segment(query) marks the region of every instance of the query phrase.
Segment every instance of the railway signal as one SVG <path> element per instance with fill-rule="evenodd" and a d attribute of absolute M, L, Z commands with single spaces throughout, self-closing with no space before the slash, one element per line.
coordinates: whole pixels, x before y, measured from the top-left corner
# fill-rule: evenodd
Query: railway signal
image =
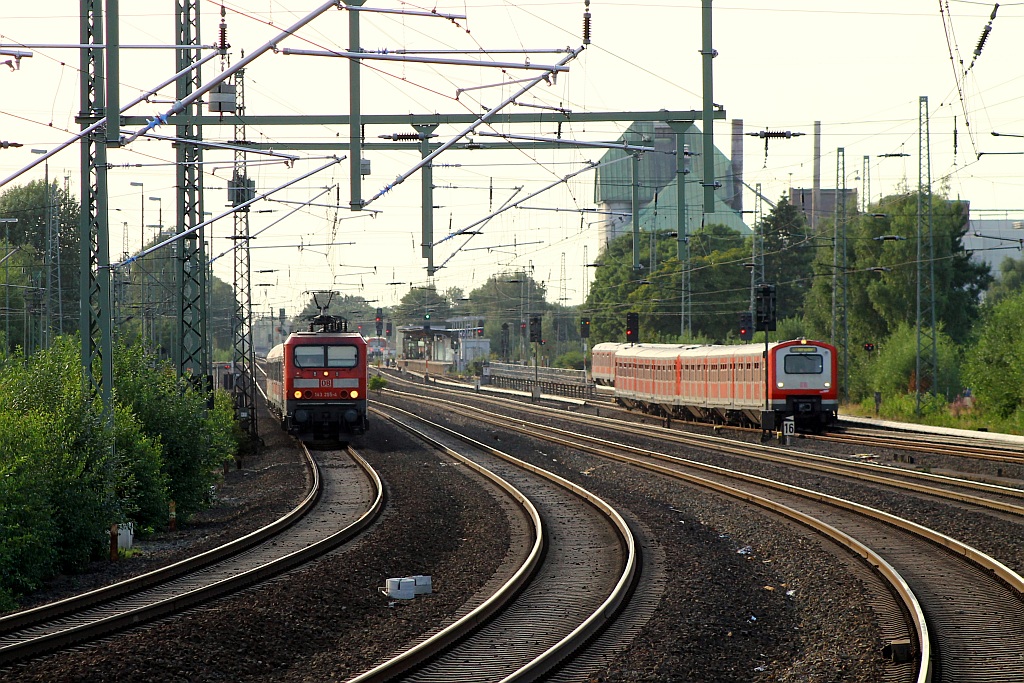
<path fill-rule="evenodd" d="M 739 319 L 739 336 L 742 341 L 750 341 L 753 337 L 753 317 L 751 311 L 745 311 L 740 314 Z"/>
<path fill-rule="evenodd" d="M 390 339 L 393 335 L 393 328 L 392 323 L 391 321 L 387 321 L 386 326 L 386 337 Z"/>
<path fill-rule="evenodd" d="M 591 323 L 590 318 L 581 318 L 580 325 L 580 336 L 582 339 L 586 339 L 590 337 L 590 325 Z"/>
<path fill-rule="evenodd" d="M 872 342 L 866 342 L 863 346 L 864 350 L 869 353 L 874 351 L 875 349 L 875 344 Z"/>
<path fill-rule="evenodd" d="M 381 337 L 383 334 L 383 326 L 382 309 L 377 307 L 376 312 L 375 322 L 376 330 L 376 336 Z"/>
<path fill-rule="evenodd" d="M 759 284 L 757 289 L 756 296 L 755 316 L 756 330 L 761 331 L 776 331 L 776 288 L 774 284 Z"/>
<path fill-rule="evenodd" d="M 627 312 L 626 317 L 626 337 L 628 343 L 637 343 L 639 338 L 639 320 L 637 312 Z"/>
<path fill-rule="evenodd" d="M 541 317 L 534 315 L 529 317 L 529 342 L 543 342 L 542 338 Z"/>

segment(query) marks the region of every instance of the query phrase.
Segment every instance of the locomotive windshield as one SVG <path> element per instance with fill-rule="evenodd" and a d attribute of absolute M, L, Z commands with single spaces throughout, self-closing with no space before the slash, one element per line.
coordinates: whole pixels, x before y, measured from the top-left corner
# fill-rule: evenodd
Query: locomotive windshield
<path fill-rule="evenodd" d="M 353 345 L 296 345 L 294 349 L 294 365 L 299 368 L 320 368 L 324 367 L 341 368 L 352 368 L 356 366 L 358 361 L 358 348 Z"/>
<path fill-rule="evenodd" d="M 819 354 L 787 354 L 784 358 L 784 372 L 789 375 L 808 374 L 822 374 L 824 366 L 823 356 Z"/>

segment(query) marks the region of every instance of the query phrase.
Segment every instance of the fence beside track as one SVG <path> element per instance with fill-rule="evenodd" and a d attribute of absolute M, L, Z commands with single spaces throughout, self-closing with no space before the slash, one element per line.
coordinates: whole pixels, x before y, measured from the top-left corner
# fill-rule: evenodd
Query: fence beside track
<path fill-rule="evenodd" d="M 500 363 L 489 363 L 483 367 L 483 383 L 524 391 L 533 391 L 536 386 L 543 393 L 585 398 L 593 398 L 595 391 L 594 383 L 588 379 L 585 371 L 560 368 L 538 367 Z"/>

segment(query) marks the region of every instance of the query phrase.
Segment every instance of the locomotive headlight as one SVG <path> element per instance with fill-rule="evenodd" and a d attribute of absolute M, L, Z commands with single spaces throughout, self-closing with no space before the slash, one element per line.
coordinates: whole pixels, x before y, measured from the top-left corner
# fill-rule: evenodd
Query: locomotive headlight
<path fill-rule="evenodd" d="M 355 399 L 359 398 L 359 391 L 357 390 L 352 390 L 350 393 L 350 398 Z"/>
<path fill-rule="evenodd" d="M 329 373 L 325 370 L 324 372 L 323 370 L 323 374 L 326 378 L 327 377 Z"/>
<path fill-rule="evenodd" d="M 824 386 L 825 388 L 829 388 L 831 387 L 831 383 L 829 382 L 824 382 Z"/>
<path fill-rule="evenodd" d="M 784 383 L 782 382 L 778 382 L 777 385 L 778 388 L 782 388 L 784 387 Z"/>
<path fill-rule="evenodd" d="M 302 397 L 302 392 L 298 390 L 297 390 L 293 392 L 293 396 L 296 400 Z"/>

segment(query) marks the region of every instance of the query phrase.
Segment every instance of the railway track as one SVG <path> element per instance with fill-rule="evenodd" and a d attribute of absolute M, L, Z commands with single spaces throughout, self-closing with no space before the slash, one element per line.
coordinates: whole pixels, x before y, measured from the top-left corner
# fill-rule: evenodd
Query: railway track
<path fill-rule="evenodd" d="M 179 613 L 210 600 L 236 592 L 301 565 L 332 550 L 357 535 L 374 520 L 383 507 L 383 488 L 374 470 L 355 452 L 321 452 L 316 459 L 304 448 L 311 483 L 307 495 L 299 505 L 273 523 L 232 542 L 183 561 L 111 586 L 0 618 L 0 665 L 8 666 L 19 661 L 83 644 L 125 629 Z"/>
<path fill-rule="evenodd" d="M 611 620 L 628 598 L 640 569 L 637 543 L 624 519 L 610 505 L 591 493 L 544 470 L 394 407 L 377 407 L 374 412 L 395 422 L 412 434 L 492 480 L 520 502 L 529 521 L 532 546 L 516 571 L 484 598 L 471 603 L 456 621 L 353 679 L 349 683 L 390 680 L 417 681 L 508 681 L 535 680 L 548 672 Z"/>
<path fill-rule="evenodd" d="M 1024 641 L 1024 579 L 990 557 L 954 539 L 882 511 L 795 486 L 676 457 L 652 453 L 640 454 L 623 445 L 542 426 L 535 421 L 517 422 L 505 416 L 482 416 L 479 409 L 443 407 L 449 414 L 462 411 L 468 420 L 486 420 L 490 425 L 558 443 L 566 447 L 581 450 L 720 491 L 788 515 L 828 534 L 878 567 L 892 567 L 888 579 L 904 605 L 900 612 L 918 617 L 912 630 L 887 617 L 893 658 L 903 658 L 908 647 L 917 651 L 919 666 L 917 680 L 971 681 L 976 680 L 1024 681 L 1024 664 L 1020 656 L 1020 643 Z M 878 613 L 892 616 L 892 606 L 882 605 Z M 431 408 L 438 409 L 438 399 L 430 398 Z"/>
<path fill-rule="evenodd" d="M 847 427 L 840 433 L 825 435 L 817 435 L 810 437 L 820 441 L 849 444 L 874 448 L 888 448 L 921 453 L 931 453 L 1017 465 L 1024 465 L 1024 456 L 1019 448 L 994 444 L 981 446 L 976 441 L 970 441 L 960 438 L 936 436 L 919 433 L 902 433 L 872 429 Z"/>
<path fill-rule="evenodd" d="M 1024 466 L 1024 457 L 1019 446 L 994 442 L 983 445 L 978 443 L 986 434 L 980 432 L 978 438 L 970 439 L 962 437 L 931 435 L 920 432 L 902 432 L 886 429 L 845 426 L 839 431 L 828 434 L 801 434 L 802 439 L 880 449 L 890 449 L 927 454 L 936 454 Z M 748 434 L 762 434 L 762 430 L 744 427 L 709 424 L 676 419 L 668 420 L 663 417 L 626 409 L 614 403 L 610 396 L 599 393 L 597 397 L 587 399 L 582 410 L 593 410 L 602 416 L 618 415 L 625 419 L 621 422 L 638 422 L 663 426 L 689 426 L 706 429 L 712 427 L 717 431 L 725 430 Z M 399 383 L 420 386 L 424 385 L 397 375 L 391 375 Z M 521 401 L 495 398 L 492 400 L 507 400 L 522 405 L 529 405 Z M 466 385 L 461 390 L 470 391 L 474 388 Z"/>
<path fill-rule="evenodd" d="M 683 446 L 690 446 L 786 466 L 795 467 L 831 476 L 845 477 L 882 486 L 893 487 L 932 497 L 1024 517 L 1024 488 L 883 465 L 854 459 L 814 454 L 764 445 L 744 443 L 709 435 L 703 435 L 657 426 L 645 426 L 614 419 L 560 411 L 520 402 L 511 402 L 517 412 L 547 420 L 554 418 L 586 428 L 598 425 L 614 430 L 621 436 L 649 437 L 656 434 L 659 439 Z M 474 400 L 487 404 L 504 407 L 510 405 L 507 400 L 475 395 Z M 539 422 L 531 421 L 530 426 L 539 427 Z M 452 402 L 453 411 L 460 405 Z"/>

